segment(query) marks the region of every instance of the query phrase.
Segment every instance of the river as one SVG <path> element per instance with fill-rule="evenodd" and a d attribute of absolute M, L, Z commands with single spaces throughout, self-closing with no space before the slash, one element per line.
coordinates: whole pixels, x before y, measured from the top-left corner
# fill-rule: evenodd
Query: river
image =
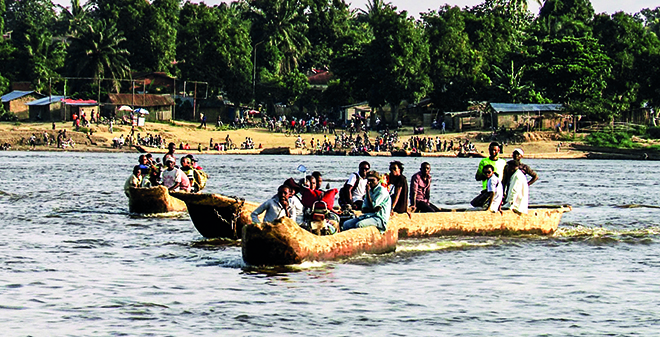
<path fill-rule="evenodd" d="M 396 252 L 380 256 L 364 255 L 338 262 L 318 262 L 279 268 L 253 268 L 242 263 L 240 246 L 212 244 L 199 235 L 186 214 L 170 217 L 141 217 L 128 214 L 123 184 L 137 160 L 138 154 L 26 152 L 0 152 L 0 184 L 0 331 L 3 336 L 213 336 L 225 335 L 445 336 L 655 336 L 659 334 L 660 250 L 660 188 L 658 183 L 659 161 L 523 160 L 538 172 L 541 179 L 530 188 L 530 203 L 573 205 L 573 211 L 564 215 L 557 234 L 549 237 L 450 237 L 400 241 Z M 309 171 L 320 170 L 332 187 L 339 187 L 361 161 L 368 158 L 373 168 L 384 172 L 393 158 L 294 156 L 199 156 L 200 164 L 210 175 L 207 191 L 239 196 L 255 202 L 269 198 L 287 177 L 302 177 L 296 169 L 302 163 Z M 442 207 L 464 207 L 481 190 L 473 175 L 479 159 L 427 158 L 401 158 L 408 179 L 426 159 L 433 168 L 432 200 Z"/>

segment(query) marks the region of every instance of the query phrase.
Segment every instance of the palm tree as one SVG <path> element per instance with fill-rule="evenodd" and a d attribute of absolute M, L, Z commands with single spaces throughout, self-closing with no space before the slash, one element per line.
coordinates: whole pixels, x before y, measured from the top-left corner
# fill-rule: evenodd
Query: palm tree
<path fill-rule="evenodd" d="M 92 7 L 92 3 L 88 1 L 85 5 L 81 5 L 80 0 L 71 0 L 71 10 L 61 5 L 57 5 L 61 11 L 61 16 L 60 20 L 66 25 L 66 29 L 65 33 L 68 36 L 76 36 L 79 30 L 84 28 L 85 24 L 87 24 L 90 19 L 90 15 L 89 14 Z"/>
<path fill-rule="evenodd" d="M 307 27 L 303 13 L 304 5 L 298 0 L 256 0 L 252 2 L 252 13 L 256 21 L 253 22 L 255 40 L 254 49 L 258 44 L 262 43 L 282 54 L 277 63 L 279 75 L 286 74 L 296 69 L 301 59 L 308 49 L 310 45 L 309 41 L 306 36 Z"/>
<path fill-rule="evenodd" d="M 91 77 L 95 79 L 110 78 L 114 80 L 125 78 L 130 75 L 130 65 L 127 57 L 130 53 L 120 46 L 126 39 L 122 32 L 118 31 L 114 24 L 109 24 L 104 20 L 100 20 L 86 25 L 80 30 L 78 35 L 72 38 L 68 54 L 67 66 L 73 75 L 83 77 Z M 116 90 L 119 91 L 118 81 L 113 81 Z"/>

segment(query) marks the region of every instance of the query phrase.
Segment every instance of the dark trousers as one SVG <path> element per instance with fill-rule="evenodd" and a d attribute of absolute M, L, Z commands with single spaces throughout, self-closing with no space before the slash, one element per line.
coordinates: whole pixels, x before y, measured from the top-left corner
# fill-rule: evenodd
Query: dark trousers
<path fill-rule="evenodd" d="M 416 208 L 415 212 L 423 213 L 432 212 L 440 212 L 440 209 L 431 203 L 430 202 L 416 201 Z"/>

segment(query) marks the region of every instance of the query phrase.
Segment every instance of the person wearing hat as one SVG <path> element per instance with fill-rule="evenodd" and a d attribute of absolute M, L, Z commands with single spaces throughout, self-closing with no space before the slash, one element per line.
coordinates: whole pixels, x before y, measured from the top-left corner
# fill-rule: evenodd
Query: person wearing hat
<path fill-rule="evenodd" d="M 175 161 L 173 157 L 165 157 L 165 164 L 167 168 L 162 174 L 162 184 L 170 190 L 168 191 L 178 191 L 182 190 L 190 193 L 191 186 L 190 181 L 186 174 L 178 168 L 175 167 Z"/>
<path fill-rule="evenodd" d="M 362 210 L 363 214 L 356 218 L 348 220 L 342 224 L 342 230 L 347 230 L 355 228 L 362 228 L 370 226 L 376 226 L 382 233 L 386 230 L 391 210 L 391 199 L 387 189 L 380 184 L 381 177 L 379 173 L 373 170 L 366 173 L 367 186 Z"/>
<path fill-rule="evenodd" d="M 504 204 L 501 208 L 506 209 L 510 209 L 516 213 L 521 214 L 528 214 L 528 202 L 529 186 L 525 175 L 520 168 L 520 163 L 515 160 L 510 160 L 507 164 L 506 170 L 509 175 L 508 189 Z"/>
<path fill-rule="evenodd" d="M 531 178 L 528 183 L 528 185 L 531 185 L 538 180 L 538 176 L 536 172 L 527 165 L 522 163 L 521 160 L 524 154 L 523 150 L 519 148 L 515 148 L 512 155 L 513 160 L 517 162 L 518 164 L 518 169 L 522 171 L 525 175 L 529 175 Z"/>
<path fill-rule="evenodd" d="M 192 164 L 192 167 L 196 170 L 203 170 L 203 168 L 202 167 L 198 165 L 198 160 L 191 154 L 189 154 L 184 157 L 189 158 Z"/>
<path fill-rule="evenodd" d="M 507 197 L 512 177 L 516 173 L 516 169 L 517 170 L 521 171 L 526 181 L 526 175 L 528 175 L 532 178 L 527 182 L 528 187 L 538 180 L 538 176 L 536 172 L 527 165 L 520 162 L 524 154 L 523 150 L 519 148 L 515 148 L 512 154 L 513 160 L 508 162 L 503 174 L 502 181 L 504 189 L 505 201 Z M 512 161 L 518 163 L 515 167 L 511 165 Z"/>

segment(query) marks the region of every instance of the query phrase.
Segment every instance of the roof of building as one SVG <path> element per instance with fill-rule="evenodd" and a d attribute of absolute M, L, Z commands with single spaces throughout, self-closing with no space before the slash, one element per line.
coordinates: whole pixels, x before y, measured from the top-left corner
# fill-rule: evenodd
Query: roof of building
<path fill-rule="evenodd" d="M 17 99 L 33 93 L 39 96 L 44 96 L 33 91 L 29 91 L 15 90 L 2 96 L 1 97 L 3 103 L 11 101 L 15 99 Z"/>
<path fill-rule="evenodd" d="M 61 100 L 66 98 L 66 96 L 48 96 L 29 102 L 27 102 L 26 105 L 31 106 L 43 106 L 59 102 L 61 102 Z"/>
<path fill-rule="evenodd" d="M 133 95 L 131 94 L 108 94 L 110 103 L 116 105 L 129 105 L 134 107 L 143 107 L 166 106 L 171 106 L 175 104 L 174 99 L 169 95 L 140 94 Z"/>
<path fill-rule="evenodd" d="M 67 105 L 76 106 L 96 106 L 98 105 L 97 101 L 93 100 L 73 99 L 64 99 L 61 101 Z"/>
<path fill-rule="evenodd" d="M 510 103 L 490 103 L 490 105 L 497 113 L 520 112 L 558 112 L 562 110 L 563 104 L 532 104 Z"/>

